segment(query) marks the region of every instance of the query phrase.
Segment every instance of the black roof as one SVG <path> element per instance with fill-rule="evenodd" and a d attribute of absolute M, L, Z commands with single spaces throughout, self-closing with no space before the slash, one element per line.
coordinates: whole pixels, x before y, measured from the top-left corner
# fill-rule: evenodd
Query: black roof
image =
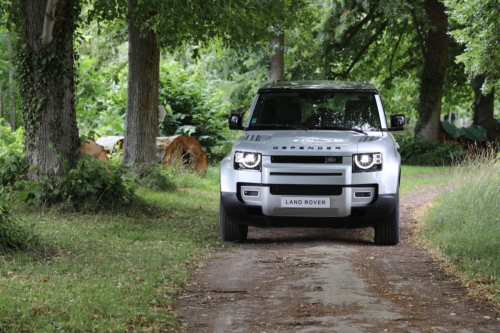
<path fill-rule="evenodd" d="M 378 93 L 377 89 L 370 83 L 362 82 L 336 81 L 319 80 L 315 81 L 276 81 L 265 85 L 258 90 L 261 91 L 279 89 L 303 89 L 307 90 L 311 89 L 326 90 L 338 90 L 361 91 L 368 91 Z"/>

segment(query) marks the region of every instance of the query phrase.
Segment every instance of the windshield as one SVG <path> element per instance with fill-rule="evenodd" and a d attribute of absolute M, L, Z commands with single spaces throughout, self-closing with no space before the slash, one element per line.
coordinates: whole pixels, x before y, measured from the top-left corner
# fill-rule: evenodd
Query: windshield
<path fill-rule="evenodd" d="M 250 121 L 249 129 L 259 129 L 268 128 L 285 129 L 294 128 L 321 129 L 344 130 L 353 129 L 363 131 L 381 131 L 380 119 L 374 95 L 373 93 L 355 93 L 321 90 L 261 92 Z"/>

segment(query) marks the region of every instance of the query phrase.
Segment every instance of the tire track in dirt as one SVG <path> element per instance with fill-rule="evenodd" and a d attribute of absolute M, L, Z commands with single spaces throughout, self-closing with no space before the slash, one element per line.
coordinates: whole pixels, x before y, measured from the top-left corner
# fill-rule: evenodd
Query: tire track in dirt
<path fill-rule="evenodd" d="M 450 276 L 446 275 L 432 259 L 418 246 L 408 240 L 413 231 L 412 211 L 433 199 L 438 191 L 433 187 L 427 187 L 402 198 L 401 207 L 402 242 L 395 247 L 380 247 L 372 245 L 373 229 L 348 230 L 320 229 L 250 229 L 248 242 L 239 250 L 233 253 L 224 253 L 218 258 L 205 261 L 203 267 L 194 273 L 178 298 L 177 311 L 182 314 L 185 327 L 179 330 L 186 332 L 334 332 L 344 333 L 375 332 L 455 332 L 459 333 L 480 332 L 500 332 L 500 314 L 487 302 L 474 298 Z"/>

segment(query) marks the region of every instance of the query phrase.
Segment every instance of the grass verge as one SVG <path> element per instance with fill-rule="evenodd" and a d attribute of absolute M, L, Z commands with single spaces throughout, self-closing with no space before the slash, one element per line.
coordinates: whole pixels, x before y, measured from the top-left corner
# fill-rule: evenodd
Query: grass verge
<path fill-rule="evenodd" d="M 402 195 L 407 195 L 416 189 L 421 186 L 432 185 L 448 182 L 453 178 L 453 167 L 419 166 L 409 166 L 403 165 L 401 169 L 401 180 L 400 191 Z"/>
<path fill-rule="evenodd" d="M 187 173 L 179 174 L 176 181 L 178 189 L 169 193 L 144 190 L 138 192 L 154 209 L 122 214 L 87 214 L 46 210 L 21 212 L 24 223 L 34 225 L 36 233 L 54 250 L 48 253 L 32 254 L 28 253 L 0 254 L 0 332 L 165 332 L 179 324 L 172 309 L 173 300 L 189 273 L 203 258 L 224 246 L 218 236 L 218 169 L 210 167 L 206 176 L 200 177 Z"/>
<path fill-rule="evenodd" d="M 500 165 L 491 160 L 479 159 L 454 168 L 452 186 L 443 193 L 429 209 L 426 215 L 425 224 L 420 232 L 420 238 L 424 243 L 432 248 L 447 261 L 449 267 L 462 278 L 467 285 L 496 302 L 500 303 L 500 286 L 498 282 L 500 278 L 500 217 Z"/>

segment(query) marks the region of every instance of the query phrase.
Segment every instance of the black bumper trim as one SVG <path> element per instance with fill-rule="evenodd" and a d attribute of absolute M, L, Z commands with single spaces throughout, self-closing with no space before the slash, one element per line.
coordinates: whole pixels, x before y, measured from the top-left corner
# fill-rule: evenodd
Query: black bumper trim
<path fill-rule="evenodd" d="M 375 201 L 371 204 L 363 207 L 352 207 L 351 216 L 343 217 L 333 217 L 329 218 L 321 217 L 292 217 L 266 216 L 262 214 L 262 210 L 261 206 L 249 205 L 241 202 L 238 198 L 236 193 L 228 192 L 221 192 L 221 201 L 227 216 L 235 222 L 246 225 L 258 227 L 321 227 L 345 229 L 346 228 L 359 228 L 375 226 L 383 222 L 383 219 L 387 217 L 393 212 L 395 205 L 396 194 L 379 194 Z"/>

